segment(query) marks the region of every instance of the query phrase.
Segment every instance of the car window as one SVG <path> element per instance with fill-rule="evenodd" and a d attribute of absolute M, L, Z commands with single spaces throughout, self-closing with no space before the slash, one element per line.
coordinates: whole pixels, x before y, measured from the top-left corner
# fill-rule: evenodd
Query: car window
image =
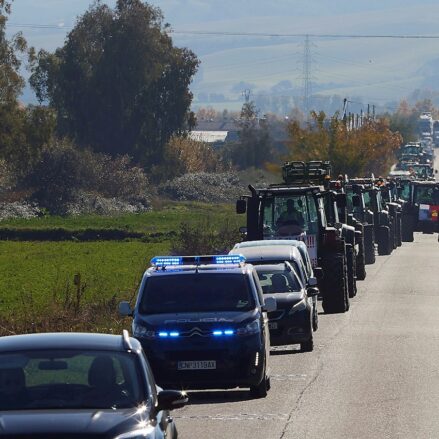
<path fill-rule="evenodd" d="M 62 351 L 58 350 L 40 351 L 35 350 L 19 352 L 11 354 L 0 354 L 0 410 L 39 410 L 43 409 L 122 408 L 135 407 L 143 401 L 145 394 L 143 383 L 140 377 L 138 360 L 135 355 L 128 353 L 105 351 Z"/>
<path fill-rule="evenodd" d="M 256 271 L 252 271 L 252 277 L 253 275 L 255 285 L 257 289 L 257 291 L 259 303 L 260 304 L 262 305 L 264 303 L 263 294 L 263 290 L 261 285 L 259 281 L 258 275 L 257 275 Z"/>
<path fill-rule="evenodd" d="M 143 288 L 139 309 L 140 313 L 147 314 L 153 314 L 197 312 L 247 311 L 255 308 L 255 302 L 247 276 L 240 273 L 191 273 L 165 276 L 161 275 L 148 278 Z"/>
<path fill-rule="evenodd" d="M 301 292 L 301 285 L 294 273 L 290 270 L 284 269 L 275 269 L 264 266 L 258 266 L 257 272 L 262 289 L 265 294 L 292 292 Z"/>

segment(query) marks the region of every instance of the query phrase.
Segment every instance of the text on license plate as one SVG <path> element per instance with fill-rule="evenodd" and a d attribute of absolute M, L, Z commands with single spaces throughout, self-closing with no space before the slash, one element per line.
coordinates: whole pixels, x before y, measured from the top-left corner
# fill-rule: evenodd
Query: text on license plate
<path fill-rule="evenodd" d="M 277 329 L 278 327 L 278 323 L 276 322 L 270 322 L 268 323 L 269 329 Z"/>
<path fill-rule="evenodd" d="M 212 360 L 203 360 L 199 361 L 179 361 L 178 364 L 178 370 L 197 370 L 216 369 L 216 361 Z"/>

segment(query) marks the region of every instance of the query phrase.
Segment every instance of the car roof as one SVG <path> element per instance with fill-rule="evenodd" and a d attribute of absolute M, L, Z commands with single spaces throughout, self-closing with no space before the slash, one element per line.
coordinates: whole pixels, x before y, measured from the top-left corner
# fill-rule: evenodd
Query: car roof
<path fill-rule="evenodd" d="M 29 334 L 0 337 L 0 353 L 5 352 L 29 350 L 50 350 L 54 349 L 65 350 L 98 350 L 126 352 L 128 350 L 140 350 L 142 345 L 134 338 L 129 338 L 131 349 L 128 348 L 124 342 L 122 335 L 99 334 L 83 333 L 39 333 L 37 334 Z"/>
<path fill-rule="evenodd" d="M 148 268 L 144 275 L 149 277 L 189 274 L 210 274 L 212 273 L 219 274 L 223 273 L 228 274 L 244 275 L 253 269 L 252 264 L 244 264 L 229 266 L 231 265 L 202 265 L 196 266 L 192 265 L 170 266 L 164 269 L 153 267 Z"/>
<path fill-rule="evenodd" d="M 270 240 L 266 240 L 246 241 L 235 244 L 234 249 L 251 247 L 258 246 L 262 246 L 283 245 L 291 245 L 296 247 L 303 246 L 307 246 L 303 241 L 286 239 L 271 239 Z"/>
<path fill-rule="evenodd" d="M 290 270 L 294 271 L 294 268 L 290 265 L 292 264 L 287 264 L 280 262 L 282 263 L 264 264 L 255 266 L 255 269 L 257 272 L 263 270 L 284 271 L 289 268 Z"/>
<path fill-rule="evenodd" d="M 230 254 L 241 254 L 246 257 L 246 261 L 253 262 L 264 260 L 292 260 L 290 259 L 298 260 L 302 260 L 302 257 L 298 248 L 292 245 L 280 245 L 268 246 L 262 245 L 264 246 L 257 246 L 245 248 L 242 248 L 231 250 Z"/>

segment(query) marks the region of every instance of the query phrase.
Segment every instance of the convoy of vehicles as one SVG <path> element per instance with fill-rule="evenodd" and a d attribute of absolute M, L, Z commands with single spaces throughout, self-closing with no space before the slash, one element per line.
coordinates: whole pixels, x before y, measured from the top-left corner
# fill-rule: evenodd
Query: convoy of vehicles
<path fill-rule="evenodd" d="M 247 214 L 247 220 L 246 241 L 283 238 L 302 240 L 307 244 L 313 266 L 322 268 L 324 281 L 320 281 L 319 286 L 323 299 L 322 306 L 326 312 L 346 312 L 349 308 L 348 246 L 352 245 L 347 240 L 346 228 L 331 223 L 327 215 L 329 209 L 334 203 L 337 195 L 328 189 L 330 174 L 329 162 L 311 162 L 307 164 L 300 162 L 289 162 L 284 165 L 283 170 L 284 183 L 258 189 L 250 186 L 251 195 L 241 198 L 237 203 L 237 214 Z M 333 206 L 332 213 L 337 210 Z"/>
<path fill-rule="evenodd" d="M 375 250 L 381 255 L 388 255 L 405 241 L 413 241 L 414 232 L 439 233 L 439 182 L 432 180 L 431 159 L 421 162 L 429 152 L 425 142 L 405 145 L 400 156 L 415 155 L 409 170 L 393 170 L 387 179 L 371 177 L 350 179 L 345 175 L 331 181 L 329 162 L 287 162 L 283 168 L 283 183 L 257 189 L 249 185 L 250 194 L 237 200 L 237 213 L 246 214 L 247 226 L 244 232 L 244 241 L 236 244 L 229 254 L 200 256 L 156 256 L 142 278 L 134 308 L 127 302 L 120 302 L 119 314 L 132 317 L 132 339 L 125 330 L 122 337 L 98 334 L 41 334 L 0 338 L 0 433 L 25 436 L 32 432 L 41 435 L 100 435 L 117 438 L 177 438 L 177 430 L 168 411 L 184 406 L 188 399 L 184 391 L 162 390 L 159 386 L 182 389 L 248 388 L 255 399 L 265 397 L 270 389 L 270 346 L 299 344 L 301 352 L 311 352 L 314 347 L 314 333 L 318 328 L 317 298 L 321 297 L 325 313 L 346 312 L 357 290 L 355 282 L 366 278 L 366 266 L 375 262 Z M 106 412 L 105 421 L 93 415 L 97 410 Z M 41 415 L 37 423 L 33 414 L 37 409 Z M 426 131 L 428 119 L 425 115 L 422 126 Z M 429 168 L 425 176 L 417 167 Z"/>

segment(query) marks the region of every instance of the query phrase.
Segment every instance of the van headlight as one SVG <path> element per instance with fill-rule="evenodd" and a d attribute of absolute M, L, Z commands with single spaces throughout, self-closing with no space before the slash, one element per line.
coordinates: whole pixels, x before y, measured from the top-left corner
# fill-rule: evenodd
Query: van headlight
<path fill-rule="evenodd" d="M 301 300 L 292 307 L 288 314 L 291 315 L 292 315 L 297 312 L 299 312 L 305 310 L 307 306 L 306 299 L 307 298 L 304 298 Z"/>
<path fill-rule="evenodd" d="M 259 319 L 256 320 L 249 323 L 245 326 L 237 329 L 236 333 L 240 336 L 246 335 L 250 335 L 260 333 L 261 327 Z"/>
<path fill-rule="evenodd" d="M 132 329 L 133 335 L 134 337 L 147 338 L 155 338 L 156 335 L 155 332 L 141 325 L 134 323 L 132 325 Z"/>

